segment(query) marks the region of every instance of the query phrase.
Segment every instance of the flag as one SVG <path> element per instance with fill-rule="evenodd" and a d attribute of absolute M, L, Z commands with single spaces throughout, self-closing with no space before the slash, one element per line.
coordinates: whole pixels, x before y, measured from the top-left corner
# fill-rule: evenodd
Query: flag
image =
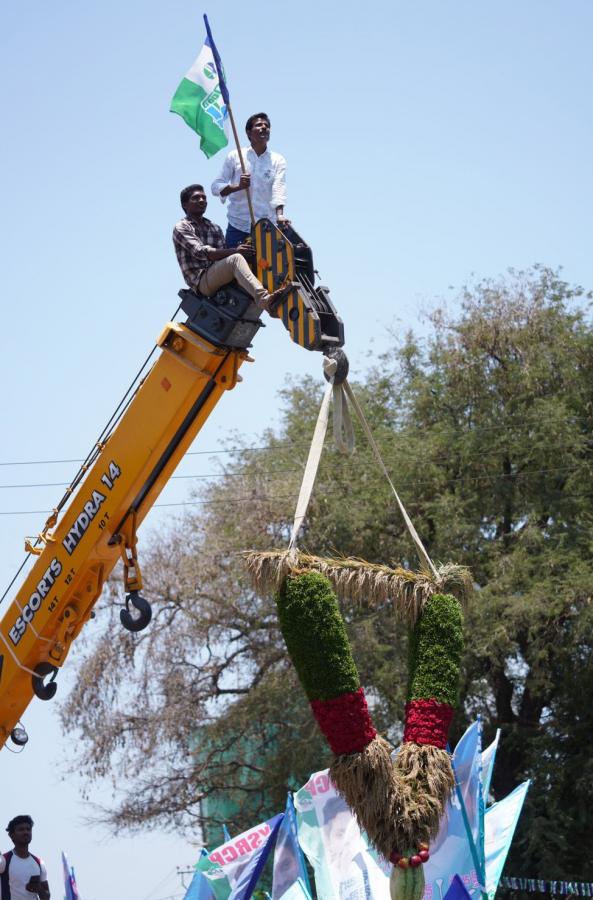
<path fill-rule="evenodd" d="M 359 828 L 353 815 L 335 789 L 326 770 L 312 775 L 306 785 L 294 795 L 299 841 L 314 870 L 317 895 L 320 900 L 333 900 L 337 897 L 361 900 L 389 900 L 389 877 L 392 866 L 369 846 L 366 836 Z M 481 724 L 478 720 L 468 728 L 456 746 L 453 755 L 456 778 L 456 789 L 448 800 L 437 837 L 430 844 L 430 860 L 424 865 L 425 885 L 424 900 L 481 900 L 484 865 L 484 845 L 481 826 L 482 780 Z M 492 900 L 491 884 L 498 883 L 520 809 L 514 811 L 507 806 L 497 813 L 498 803 L 485 812 L 486 850 L 486 884 Z M 303 900 L 296 887 L 295 894 L 285 894 L 281 900 Z M 491 767 L 489 748 L 485 751 L 487 764 Z M 521 789 L 517 788 L 508 798 L 509 802 Z M 494 864 L 500 866 L 495 882 Z M 505 835 L 508 841 L 504 847 L 499 846 Z M 507 830 L 510 820 L 513 830 Z"/>
<path fill-rule="evenodd" d="M 482 766 L 482 790 L 485 805 L 487 803 L 494 764 L 500 736 L 500 729 L 497 729 L 496 735 L 494 740 L 488 747 L 483 750 L 481 762 Z"/>
<path fill-rule="evenodd" d="M 526 781 L 520 785 L 504 798 L 488 808 L 485 815 L 485 850 L 486 872 L 486 888 L 489 898 L 493 898 L 498 885 L 530 782 Z"/>
<path fill-rule="evenodd" d="M 292 897 L 307 898 L 311 899 L 311 892 L 303 854 L 298 841 L 297 824 L 292 795 L 288 793 L 284 819 L 279 831 L 274 854 L 273 877 L 272 900 L 288 900 Z"/>
<path fill-rule="evenodd" d="M 270 853 L 274 848 L 279 828 L 285 815 L 281 813 L 271 819 L 244 832 L 209 853 L 199 861 L 196 868 L 208 881 L 215 900 L 246 900 L 251 896 Z"/>
<path fill-rule="evenodd" d="M 214 900 L 215 895 L 207 879 L 202 872 L 198 871 L 196 866 L 196 870 L 189 886 L 184 896 L 183 900 Z M 202 858 L 208 855 L 207 849 L 203 849 L 201 854 Z"/>
<path fill-rule="evenodd" d="M 433 900 L 443 900 L 456 874 L 471 897 L 480 897 L 480 874 L 482 850 L 480 844 L 471 845 L 479 834 L 479 815 L 481 758 L 480 722 L 474 722 L 465 732 L 454 749 L 453 760 L 457 787 L 448 800 L 437 836 L 430 844 L 430 859 L 424 866 L 426 887 L 424 896 Z"/>
<path fill-rule="evenodd" d="M 187 124 L 191 128 L 200 136 L 200 147 L 208 158 L 228 145 L 228 94 L 218 54 L 209 34 L 198 57 L 181 82 L 171 102 L 171 111 L 181 116 Z M 206 20 L 208 33 L 210 31 Z"/>
<path fill-rule="evenodd" d="M 481 722 L 479 718 L 467 728 L 455 748 L 452 761 L 458 787 L 459 801 L 462 799 L 474 843 L 478 846 L 480 834 L 480 797 L 482 784 L 481 749 Z"/>
<path fill-rule="evenodd" d="M 446 893 L 444 900 L 470 900 L 471 896 L 468 892 L 463 882 L 458 875 L 455 875 Z"/>
<path fill-rule="evenodd" d="M 64 852 L 62 852 L 62 859 L 65 888 L 65 900 L 80 900 L 73 868 L 69 867 L 67 858 Z"/>
<path fill-rule="evenodd" d="M 328 769 L 312 774 L 305 786 L 294 795 L 299 841 L 314 870 L 316 891 L 319 900 L 334 900 L 338 898 L 359 898 L 363 900 L 390 900 L 389 877 L 392 866 L 370 847 L 350 809 L 336 790 L 328 775 Z M 286 894 L 281 900 L 287 900 Z"/>

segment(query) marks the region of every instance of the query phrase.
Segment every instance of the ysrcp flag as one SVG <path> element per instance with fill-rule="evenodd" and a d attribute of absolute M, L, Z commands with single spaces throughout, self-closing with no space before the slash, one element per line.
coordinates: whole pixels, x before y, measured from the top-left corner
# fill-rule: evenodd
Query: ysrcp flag
<path fill-rule="evenodd" d="M 295 897 L 311 899 L 311 892 L 304 857 L 298 840 L 297 821 L 292 796 L 288 794 L 284 818 L 279 830 L 274 853 L 272 900 L 288 900 Z"/>
<path fill-rule="evenodd" d="M 181 116 L 184 120 L 200 137 L 200 146 L 208 159 L 221 149 L 228 145 L 228 96 L 221 65 L 217 66 L 215 60 L 219 58 L 210 34 L 209 33 L 198 57 L 181 82 L 171 102 L 171 111 Z"/>
<path fill-rule="evenodd" d="M 279 828 L 285 815 L 282 813 L 269 820 L 242 833 L 209 853 L 198 862 L 196 869 L 203 874 L 210 884 L 215 900 L 245 900 L 251 896 L 270 853 L 274 846 Z"/>
<path fill-rule="evenodd" d="M 488 808 L 485 815 L 485 849 L 486 871 L 486 888 L 489 898 L 493 898 L 498 885 L 530 782 L 526 781 L 520 785 L 504 798 Z"/>
<path fill-rule="evenodd" d="M 328 769 L 313 774 L 305 786 L 293 795 L 297 818 L 299 841 L 314 870 L 317 896 L 320 900 L 389 900 L 389 876 L 391 865 L 370 848 L 355 819 L 345 802 L 337 793 L 328 775 Z"/>

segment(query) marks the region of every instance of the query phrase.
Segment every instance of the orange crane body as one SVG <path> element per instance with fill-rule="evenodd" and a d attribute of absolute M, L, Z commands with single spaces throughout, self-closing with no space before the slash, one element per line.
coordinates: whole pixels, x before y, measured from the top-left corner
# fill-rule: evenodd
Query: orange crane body
<path fill-rule="evenodd" d="M 137 529 L 224 392 L 233 389 L 239 380 L 238 370 L 245 361 L 253 361 L 248 353 L 249 342 L 262 324 L 253 301 L 234 286 L 209 299 L 183 289 L 182 306 L 189 316 L 186 323 L 169 322 L 156 342 L 161 352 L 106 439 L 96 444 L 88 470 L 59 513 L 50 518 L 36 545 L 27 546 L 35 561 L 0 623 L 0 748 L 10 736 L 16 744 L 27 742 L 19 721 L 34 695 L 46 701 L 57 692 L 55 678 L 79 632 L 92 615 L 105 581 L 119 559 L 123 559 L 128 606 L 121 614 L 123 625 L 133 632 L 142 629 L 150 619 L 150 605 L 139 595 L 142 581 L 136 553 Z M 281 231 L 266 219 L 255 225 L 256 271 L 270 290 L 281 280 L 291 287 L 277 314 L 296 344 L 326 353 L 337 353 L 343 342 L 343 328 L 323 288 L 314 288 L 311 253 L 293 229 Z"/>

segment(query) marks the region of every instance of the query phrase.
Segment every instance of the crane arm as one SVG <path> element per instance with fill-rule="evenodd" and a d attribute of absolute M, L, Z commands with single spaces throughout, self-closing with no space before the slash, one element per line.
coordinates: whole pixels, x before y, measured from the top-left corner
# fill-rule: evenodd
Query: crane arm
<path fill-rule="evenodd" d="M 136 554 L 137 529 L 222 395 L 237 386 L 240 365 L 251 360 L 247 348 L 262 324 L 252 299 L 231 285 L 210 298 L 181 290 L 182 306 L 188 316 L 187 323 L 168 322 L 157 341 L 160 354 L 109 437 L 100 444 L 86 476 L 60 514 L 59 522 L 54 516 L 40 537 L 40 547 L 27 546 L 35 561 L 0 623 L 0 748 L 10 736 L 18 744 L 27 739 L 17 725 L 34 695 L 48 701 L 57 691 L 56 676 L 78 634 L 91 616 L 107 577 L 119 559 L 123 559 L 128 608 L 121 611 L 122 623 L 131 631 L 141 630 L 150 620 L 150 606 L 139 594 L 143 584 Z M 260 279 L 272 287 L 281 278 L 292 286 L 278 313 L 294 342 L 328 353 L 343 344 L 342 324 L 323 294 L 316 296 L 312 281 L 305 281 L 294 257 L 306 247 L 293 231 L 293 243 L 266 219 L 255 225 L 256 263 Z"/>

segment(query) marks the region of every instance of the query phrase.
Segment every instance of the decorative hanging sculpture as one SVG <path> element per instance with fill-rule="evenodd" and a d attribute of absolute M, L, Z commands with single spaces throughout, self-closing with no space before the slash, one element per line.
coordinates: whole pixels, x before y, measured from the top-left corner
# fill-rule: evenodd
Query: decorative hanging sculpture
<path fill-rule="evenodd" d="M 329 774 L 375 848 L 393 864 L 389 890 L 394 900 L 421 900 L 424 888 L 423 863 L 429 859 L 429 841 L 436 836 L 449 794 L 454 786 L 454 776 L 447 748 L 448 729 L 454 713 L 463 645 L 463 618 L 461 600 L 472 591 L 469 570 L 451 564 L 437 568 L 431 560 L 393 484 L 363 412 L 347 381 L 331 385 L 331 379 L 321 406 L 297 502 L 288 550 L 246 554 L 247 563 L 257 591 L 275 593 L 281 631 L 314 715 L 333 753 Z M 326 432 L 330 393 L 334 391 L 334 412 L 347 409 L 345 397 L 349 397 L 379 465 L 388 482 L 424 569 L 420 574 L 368 563 L 358 559 L 324 559 L 299 552 L 296 540 L 306 516 Z M 409 679 L 403 742 L 395 753 L 375 729 L 353 657 L 337 597 L 372 605 L 389 601 L 409 627 Z"/>
<path fill-rule="evenodd" d="M 463 615 L 460 601 L 450 593 L 438 593 L 438 579 L 368 565 L 357 559 L 344 569 L 340 561 L 319 561 L 315 568 L 327 571 L 332 580 L 320 571 L 300 568 L 304 558 L 277 554 L 250 554 L 247 562 L 259 588 L 275 584 L 279 621 L 286 645 L 314 715 L 333 753 L 329 775 L 376 849 L 393 863 L 391 894 L 399 900 L 420 900 L 423 890 L 422 864 L 429 859 L 429 842 L 436 834 L 454 779 L 447 747 L 447 736 L 456 701 L 463 642 Z M 375 729 L 360 680 L 332 582 L 343 586 L 355 569 L 357 578 L 369 581 L 374 569 L 382 569 L 373 589 L 386 599 L 397 584 L 396 602 L 410 626 L 409 657 L 409 679 L 403 743 L 396 753 Z M 468 585 L 467 571 L 449 566 L 450 581 L 464 594 Z M 384 592 L 391 576 L 391 592 Z"/>

